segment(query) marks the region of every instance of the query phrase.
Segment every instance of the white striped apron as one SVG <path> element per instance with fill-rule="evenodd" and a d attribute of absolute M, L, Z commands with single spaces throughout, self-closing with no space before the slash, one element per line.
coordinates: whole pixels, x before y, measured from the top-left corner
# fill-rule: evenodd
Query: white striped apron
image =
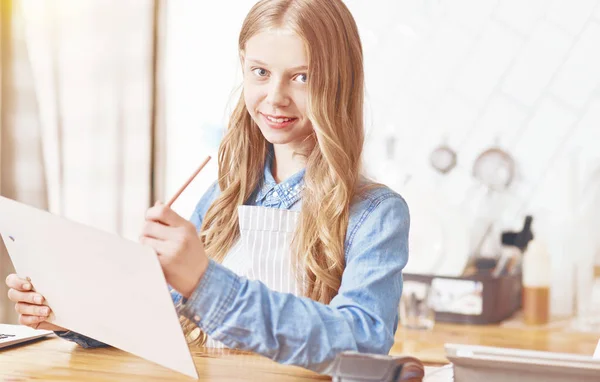
<path fill-rule="evenodd" d="M 301 295 L 300 283 L 296 279 L 296 272 L 293 271 L 292 266 L 290 246 L 300 213 L 295 211 L 272 208 L 249 206 L 239 206 L 238 210 L 240 234 L 239 240 L 231 249 L 224 259 L 223 265 L 237 274 L 250 280 L 259 280 L 271 290 L 284 293 L 291 293 L 297 296 Z M 205 347 L 224 348 L 223 344 L 208 337 Z"/>

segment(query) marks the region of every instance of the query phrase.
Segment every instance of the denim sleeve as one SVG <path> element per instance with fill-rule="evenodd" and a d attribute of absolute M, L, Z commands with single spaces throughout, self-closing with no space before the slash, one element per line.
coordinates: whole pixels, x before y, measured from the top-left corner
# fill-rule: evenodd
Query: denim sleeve
<path fill-rule="evenodd" d="M 330 366 L 337 354 L 344 351 L 387 354 L 394 342 L 394 334 L 398 324 L 397 310 L 402 290 L 402 271 L 408 260 L 409 211 L 404 200 L 396 194 L 391 194 L 365 210 L 347 245 L 346 265 L 338 295 L 327 305 L 306 298 L 270 290 L 261 282 L 248 280 L 212 261 L 192 296 L 181 308 L 181 313 L 198 324 L 208 335 L 229 347 L 252 351 L 270 358 L 280 363 L 296 365 L 325 374 L 331 374 Z"/>
<path fill-rule="evenodd" d="M 212 204 L 218 196 L 220 192 L 219 189 L 218 182 L 214 182 L 207 190 L 198 202 L 190 218 L 190 222 L 192 222 L 195 226 L 197 231 L 201 229 L 202 222 L 207 211 Z"/>
<path fill-rule="evenodd" d="M 218 196 L 219 190 L 218 183 L 214 182 L 208 189 L 197 204 L 195 209 L 191 216 L 190 220 L 195 226 L 198 231 L 201 226 L 203 217 L 214 200 Z M 78 333 L 71 331 L 55 331 L 56 335 L 62 338 L 76 343 L 85 348 L 90 348 L 105 347 L 109 345 Z M 169 286 L 169 290 L 174 303 L 180 302 L 182 296 L 175 290 Z"/>

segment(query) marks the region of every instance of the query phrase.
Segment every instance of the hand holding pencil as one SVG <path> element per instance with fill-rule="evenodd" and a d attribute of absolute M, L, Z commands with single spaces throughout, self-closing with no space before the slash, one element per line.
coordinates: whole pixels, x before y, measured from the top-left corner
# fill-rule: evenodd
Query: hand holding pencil
<path fill-rule="evenodd" d="M 207 269 L 209 262 L 202 243 L 193 224 L 172 210 L 171 205 L 209 161 L 211 157 L 207 157 L 197 170 L 169 201 L 165 204 L 158 202 L 146 212 L 146 220 L 140 238 L 140 242 L 153 248 L 157 254 L 167 282 L 185 298 L 189 298 Z"/>

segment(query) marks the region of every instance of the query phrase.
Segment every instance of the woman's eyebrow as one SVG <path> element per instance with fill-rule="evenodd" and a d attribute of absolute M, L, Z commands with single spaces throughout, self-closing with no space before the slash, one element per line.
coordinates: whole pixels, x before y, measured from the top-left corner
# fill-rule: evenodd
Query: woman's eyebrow
<path fill-rule="evenodd" d="M 252 62 L 259 65 L 267 67 L 269 66 L 268 64 L 260 60 L 252 58 L 247 58 L 247 61 Z M 307 70 L 309 66 L 305 65 L 301 65 L 293 68 L 290 68 L 289 71 L 293 72 L 303 70 Z"/>
<path fill-rule="evenodd" d="M 299 71 L 308 70 L 308 66 L 306 65 L 301 65 L 290 69 L 290 71 Z"/>
<path fill-rule="evenodd" d="M 252 58 L 247 58 L 247 61 L 249 61 L 262 66 L 267 66 L 269 65 L 264 62 L 260 60 Z"/>

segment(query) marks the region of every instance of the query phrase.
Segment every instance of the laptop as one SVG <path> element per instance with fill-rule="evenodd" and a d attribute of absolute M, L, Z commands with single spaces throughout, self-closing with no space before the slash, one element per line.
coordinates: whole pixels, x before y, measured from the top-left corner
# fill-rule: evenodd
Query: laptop
<path fill-rule="evenodd" d="M 600 360 L 591 356 L 586 356 L 570 354 L 479 346 L 452 344 L 445 344 L 445 350 L 448 360 L 454 364 L 454 378 L 455 382 L 470 381 L 503 382 L 513 380 L 521 382 L 584 382 L 599 381 L 600 371 Z"/>
<path fill-rule="evenodd" d="M 37 330 L 26 326 L 20 325 L 0 324 L 0 349 L 45 337 L 54 333 L 52 331 L 44 330 Z"/>
<path fill-rule="evenodd" d="M 194 378 L 199 378 L 181 324 L 157 256 L 152 248 L 114 234 L 81 224 L 4 197 L 0 197 L 0 233 L 17 274 L 30 277 L 37 292 L 44 296 L 53 311 L 47 321 L 143 358 Z"/>

